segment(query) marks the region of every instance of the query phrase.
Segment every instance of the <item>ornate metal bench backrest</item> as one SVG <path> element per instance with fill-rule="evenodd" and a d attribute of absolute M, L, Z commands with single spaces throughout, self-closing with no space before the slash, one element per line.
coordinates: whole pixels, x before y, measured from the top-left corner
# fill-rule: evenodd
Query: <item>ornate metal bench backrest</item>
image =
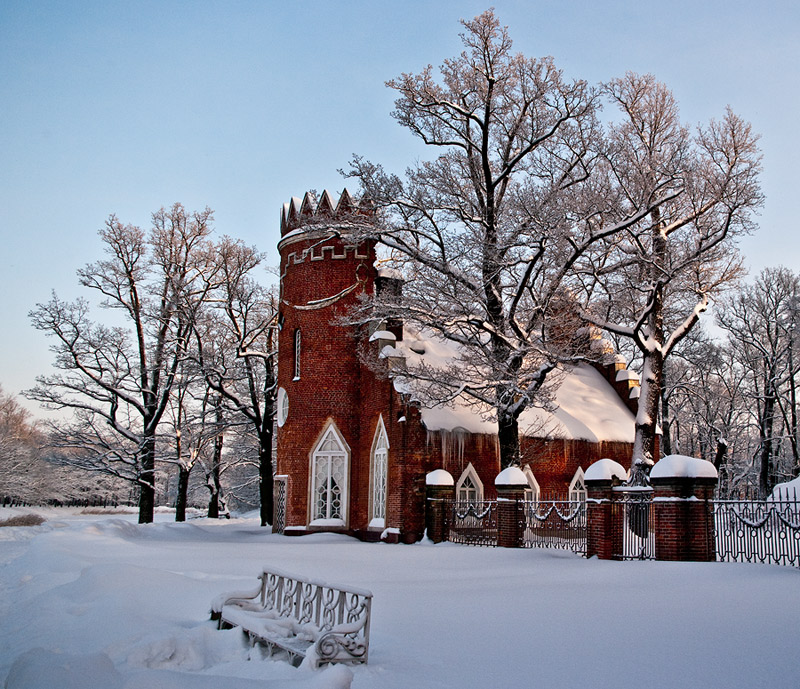
<path fill-rule="evenodd" d="M 355 661 L 366 662 L 369 639 L 369 627 L 372 597 L 371 592 L 348 587 L 334 586 L 319 582 L 297 578 L 280 572 L 264 570 L 261 575 L 261 602 L 264 607 L 272 610 L 282 617 L 294 619 L 301 625 L 311 625 L 322 632 L 337 632 L 337 643 L 345 648 Z"/>

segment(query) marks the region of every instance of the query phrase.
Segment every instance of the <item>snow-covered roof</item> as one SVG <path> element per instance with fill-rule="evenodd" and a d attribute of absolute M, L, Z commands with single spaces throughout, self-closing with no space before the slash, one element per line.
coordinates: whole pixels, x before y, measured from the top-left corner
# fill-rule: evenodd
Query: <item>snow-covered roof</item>
<path fill-rule="evenodd" d="M 376 265 L 378 277 L 380 277 L 398 280 L 402 280 L 403 278 L 402 273 L 396 269 L 383 266 L 377 267 Z"/>
<path fill-rule="evenodd" d="M 622 369 L 616 372 L 616 381 L 621 381 L 632 380 L 639 383 L 640 378 L 638 373 L 629 369 Z"/>
<path fill-rule="evenodd" d="M 536 437 L 577 439 L 595 442 L 606 441 L 633 442 L 635 421 L 633 415 L 613 388 L 596 369 L 586 363 L 575 366 L 563 367 L 558 374 L 561 382 L 555 393 L 555 410 L 551 411 L 540 407 L 529 407 L 520 415 L 519 424 L 521 434 Z M 470 433 L 497 434 L 497 424 L 491 409 L 462 394 L 446 405 L 421 406 L 421 416 L 424 424 L 429 431 L 462 429 Z M 396 347 L 398 354 L 404 355 L 410 368 L 423 363 L 432 368 L 443 368 L 457 360 L 458 354 L 456 347 L 440 338 L 407 331 L 407 335 Z M 395 388 L 400 392 L 415 396 L 415 381 L 409 377 L 397 375 L 394 379 Z"/>
<path fill-rule="evenodd" d="M 396 341 L 396 336 L 392 332 L 385 330 L 377 330 L 370 336 L 369 341 L 371 342 L 377 340 L 383 340 Z"/>

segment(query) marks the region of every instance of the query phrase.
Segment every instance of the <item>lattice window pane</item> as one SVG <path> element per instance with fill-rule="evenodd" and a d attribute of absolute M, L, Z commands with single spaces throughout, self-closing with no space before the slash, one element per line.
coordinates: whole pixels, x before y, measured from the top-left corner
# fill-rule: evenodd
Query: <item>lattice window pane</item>
<path fill-rule="evenodd" d="M 386 492 L 388 461 L 388 454 L 387 450 L 383 448 L 375 451 L 373 467 L 373 518 L 378 519 L 385 519 L 386 513 Z"/>
<path fill-rule="evenodd" d="M 464 478 L 459 489 L 458 500 L 460 501 L 474 503 L 478 501 L 478 492 L 477 487 L 471 476 L 468 476 Z"/>

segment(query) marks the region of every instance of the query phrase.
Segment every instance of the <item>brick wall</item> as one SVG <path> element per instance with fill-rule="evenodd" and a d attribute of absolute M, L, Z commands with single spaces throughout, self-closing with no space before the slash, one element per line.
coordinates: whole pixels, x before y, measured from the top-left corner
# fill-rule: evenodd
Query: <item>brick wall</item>
<path fill-rule="evenodd" d="M 286 422 L 277 432 L 277 473 L 289 475 L 287 490 L 287 527 L 305 526 L 309 519 L 309 475 L 310 453 L 320 438 L 327 423 L 333 421 L 353 453 L 350 464 L 350 489 L 357 508 L 348 514 L 348 528 L 353 520 L 362 518 L 364 469 L 357 456 L 362 443 L 359 408 L 361 396 L 361 367 L 355 345 L 357 329 L 337 324 L 337 319 L 356 303 L 359 292 L 371 293 L 374 287 L 372 266 L 375 259 L 374 247 L 366 244 L 355 246 L 337 237 L 326 237 L 321 231 L 312 231 L 304 235 L 287 236 L 279 245 L 281 256 L 281 293 L 278 385 L 286 390 L 289 398 L 289 412 Z M 324 308 L 299 308 L 344 292 L 356 284 L 356 289 Z M 298 328 L 301 333 L 300 379 L 295 381 L 294 338 Z"/>
<path fill-rule="evenodd" d="M 495 436 L 427 431 L 421 422 L 419 410 L 395 391 L 385 369 L 364 365 L 359 356 L 359 347 L 370 347 L 369 358 L 377 363 L 377 344 L 369 344 L 365 330 L 339 324 L 338 319 L 358 303 L 360 293 L 373 294 L 376 285 L 374 244 L 357 244 L 340 235 L 331 235 L 319 221 L 321 211 L 305 201 L 301 211 L 293 204 L 283 221 L 280 251 L 281 290 L 278 385 L 287 391 L 290 411 L 284 425 L 277 430 L 277 473 L 287 475 L 286 533 L 305 530 L 312 512 L 309 503 L 311 454 L 328 424 L 334 423 L 350 450 L 347 521 L 342 530 L 367 538 L 377 538 L 384 529 L 369 528 L 372 494 L 370 457 L 379 418 L 383 419 L 389 443 L 385 527 L 398 532 L 397 540 L 412 541 L 421 537 L 425 528 L 425 474 L 439 468 L 449 471 L 457 482 L 470 462 L 483 484 L 485 500 L 497 497 L 494 480 L 500 469 L 497 442 Z M 628 467 L 632 448 L 628 443 L 591 443 L 587 441 L 522 439 L 523 461 L 530 465 L 543 492 L 565 492 L 578 467 L 586 468 L 601 457 L 609 457 Z M 300 378 L 295 380 L 295 334 L 301 332 Z M 392 332 L 402 337 L 401 325 L 392 323 Z M 333 216 L 337 212 L 326 206 L 323 216 Z"/>

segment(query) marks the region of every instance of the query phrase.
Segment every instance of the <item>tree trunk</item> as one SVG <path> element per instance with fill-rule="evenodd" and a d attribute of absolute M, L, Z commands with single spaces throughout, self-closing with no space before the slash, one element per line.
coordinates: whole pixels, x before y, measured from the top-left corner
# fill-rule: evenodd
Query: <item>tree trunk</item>
<path fill-rule="evenodd" d="M 672 421 L 670 415 L 669 396 L 665 394 L 666 380 L 666 371 L 662 376 L 661 405 L 662 427 L 662 445 L 661 449 L 664 456 L 668 456 L 673 454 L 671 433 L 672 433 Z"/>
<path fill-rule="evenodd" d="M 220 518 L 220 486 L 219 469 L 218 465 L 214 465 L 211 470 L 210 474 L 206 478 L 206 483 L 210 493 L 207 516 L 210 518 Z"/>
<path fill-rule="evenodd" d="M 176 504 L 176 511 L 175 522 L 182 522 L 186 520 L 186 510 L 188 499 L 188 492 L 189 478 L 191 469 L 182 464 L 179 464 L 179 477 Z"/>
<path fill-rule="evenodd" d="M 269 437 L 262 437 L 259 450 L 260 494 L 260 512 L 261 526 L 271 526 L 273 522 L 274 503 L 273 490 L 272 434 L 272 433 L 264 434 Z"/>
<path fill-rule="evenodd" d="M 796 477 L 800 471 L 800 449 L 798 445 L 798 428 L 797 397 L 794 358 L 794 329 L 789 331 L 788 352 L 788 369 L 789 375 L 788 379 L 790 412 L 789 415 L 789 436 L 793 459 L 793 464 L 792 475 Z"/>
<path fill-rule="evenodd" d="M 143 442 L 143 448 L 141 454 L 141 468 L 138 479 L 140 488 L 139 501 L 139 523 L 152 523 L 154 519 L 155 495 L 155 474 L 154 470 L 155 460 L 155 437 L 146 435 Z"/>
<path fill-rule="evenodd" d="M 652 247 L 653 261 L 650 268 L 650 276 L 654 286 L 651 309 L 647 319 L 647 339 L 639 345 L 643 355 L 643 375 L 637 415 L 635 425 L 635 436 L 629 483 L 635 486 L 649 485 L 649 473 L 655 461 L 656 435 L 659 407 L 663 385 L 664 373 L 664 287 L 662 283 L 662 268 L 667 262 L 667 240 L 662 230 L 659 210 L 655 210 L 651 215 L 653 222 L 653 243 Z"/>
<path fill-rule="evenodd" d="M 498 436 L 500 459 L 500 466 L 501 470 L 513 466 L 519 466 L 520 462 L 520 445 L 519 436 L 518 415 L 498 415 Z"/>
<path fill-rule="evenodd" d="M 760 497 L 765 498 L 769 495 L 771 488 L 772 449 L 773 423 L 775 400 L 771 383 L 768 383 L 764 403 L 763 417 L 762 417 L 759 429 L 760 433 L 760 442 L 759 489 Z"/>
<path fill-rule="evenodd" d="M 210 476 L 206 476 L 207 484 L 211 494 L 208 509 L 208 518 L 219 518 L 221 514 L 221 484 L 220 475 L 224 434 L 221 432 L 215 436 L 211 471 Z M 218 423 L 221 419 L 222 413 L 221 405 L 217 405 L 216 410 L 216 416 Z"/>
<path fill-rule="evenodd" d="M 639 406 L 635 422 L 635 435 L 631 471 L 630 484 L 639 486 L 648 485 L 649 481 L 649 472 L 656 459 L 655 455 L 655 441 L 660 395 L 660 373 L 663 366 L 663 360 L 661 352 L 645 352 Z"/>

